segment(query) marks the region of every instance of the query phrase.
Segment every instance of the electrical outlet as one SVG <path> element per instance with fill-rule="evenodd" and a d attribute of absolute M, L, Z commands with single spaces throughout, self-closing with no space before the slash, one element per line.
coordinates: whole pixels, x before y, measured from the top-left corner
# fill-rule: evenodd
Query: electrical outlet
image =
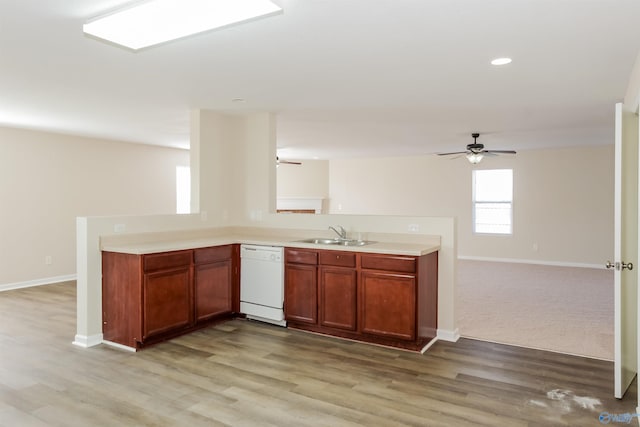
<path fill-rule="evenodd" d="M 418 232 L 419 230 L 419 225 L 417 224 L 409 224 L 408 227 L 408 231 L 411 232 Z"/>
<path fill-rule="evenodd" d="M 201 211 L 200 214 L 200 218 L 203 222 L 207 221 L 208 217 L 207 211 Z"/>
<path fill-rule="evenodd" d="M 534 252 L 538 252 L 538 250 L 539 248 L 537 243 L 533 243 L 532 247 L 532 251 Z"/>
<path fill-rule="evenodd" d="M 45 264 L 47 265 L 51 265 L 52 263 L 52 256 L 50 255 L 46 255 L 45 258 Z"/>
<path fill-rule="evenodd" d="M 114 224 L 114 232 L 117 233 L 121 233 L 125 231 L 126 229 L 126 225 L 124 224 Z"/>

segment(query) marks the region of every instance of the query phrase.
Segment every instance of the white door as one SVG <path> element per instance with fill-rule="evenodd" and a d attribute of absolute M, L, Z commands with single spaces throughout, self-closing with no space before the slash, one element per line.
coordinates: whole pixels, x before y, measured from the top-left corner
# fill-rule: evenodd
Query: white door
<path fill-rule="evenodd" d="M 615 343 L 614 348 L 614 392 L 616 398 L 622 398 L 636 374 L 638 363 L 637 333 L 638 329 L 637 317 L 638 301 L 638 222 L 638 166 L 639 160 L 638 141 L 638 118 L 634 111 L 630 111 L 621 103 L 616 105 L 615 130 L 615 178 L 614 211 L 615 215 L 614 262 L 607 263 L 607 268 L 614 268 Z"/>

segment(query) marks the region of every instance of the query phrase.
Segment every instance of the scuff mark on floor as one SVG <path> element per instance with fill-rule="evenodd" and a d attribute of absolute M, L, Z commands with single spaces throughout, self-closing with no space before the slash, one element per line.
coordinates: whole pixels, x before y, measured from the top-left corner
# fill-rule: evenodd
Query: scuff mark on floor
<path fill-rule="evenodd" d="M 592 411 L 599 411 L 597 407 L 602 405 L 601 399 L 585 396 L 577 396 L 573 391 L 564 389 L 555 389 L 547 392 L 546 395 L 549 400 L 552 400 L 555 407 L 567 413 L 572 411 L 574 405 L 580 408 Z"/>
<path fill-rule="evenodd" d="M 567 396 L 568 396 L 574 393 L 573 392 L 569 390 L 555 389 L 548 392 L 547 393 L 547 398 L 548 398 L 552 400 L 565 400 Z"/>
<path fill-rule="evenodd" d="M 600 400 L 592 397 L 573 396 L 573 401 L 580 406 L 585 409 L 588 409 L 593 411 L 597 411 L 597 410 L 596 406 L 600 406 L 602 404 Z"/>

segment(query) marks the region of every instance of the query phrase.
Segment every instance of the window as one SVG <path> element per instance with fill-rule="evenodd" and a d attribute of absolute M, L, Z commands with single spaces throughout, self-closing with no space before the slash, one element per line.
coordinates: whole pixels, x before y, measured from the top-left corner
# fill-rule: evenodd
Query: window
<path fill-rule="evenodd" d="M 176 214 L 189 214 L 191 210 L 190 207 L 190 186 L 191 182 L 190 171 L 190 166 L 176 166 Z"/>
<path fill-rule="evenodd" d="M 498 170 L 473 170 L 473 230 L 475 233 L 498 234 L 512 234 L 512 211 L 513 189 L 513 173 L 512 169 L 502 169 Z"/>

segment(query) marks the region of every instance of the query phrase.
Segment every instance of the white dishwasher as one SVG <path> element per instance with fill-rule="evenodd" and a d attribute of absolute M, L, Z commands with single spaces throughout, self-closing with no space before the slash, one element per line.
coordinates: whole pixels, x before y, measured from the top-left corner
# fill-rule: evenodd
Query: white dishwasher
<path fill-rule="evenodd" d="M 243 244 L 240 250 L 241 265 L 240 278 L 240 312 L 246 314 L 247 318 L 266 322 L 286 327 L 283 308 L 284 296 L 284 259 L 282 247 L 266 246 Z"/>

